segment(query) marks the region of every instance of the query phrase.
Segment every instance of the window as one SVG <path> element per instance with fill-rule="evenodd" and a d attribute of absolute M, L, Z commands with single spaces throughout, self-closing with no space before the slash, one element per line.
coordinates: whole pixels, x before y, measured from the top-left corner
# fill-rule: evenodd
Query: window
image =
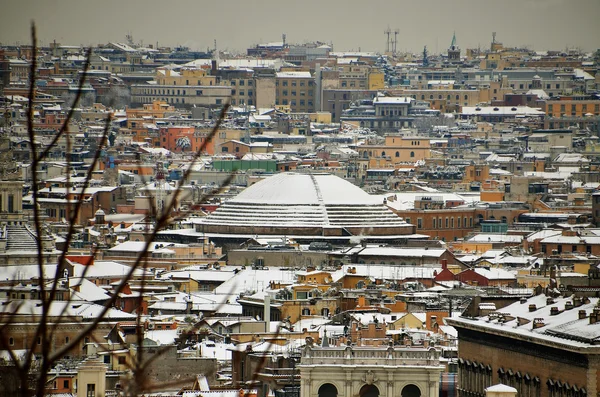
<path fill-rule="evenodd" d="M 87 384 L 87 386 L 86 397 L 96 397 L 95 388 L 95 384 Z"/>
<path fill-rule="evenodd" d="M 202 90 L 196 90 L 196 95 L 199 96 L 203 94 Z"/>
<path fill-rule="evenodd" d="M 413 158 L 415 157 L 415 152 L 413 151 L 410 152 L 410 157 Z"/>
<path fill-rule="evenodd" d="M 70 339 L 67 335 L 65 338 L 65 344 L 68 344 Z"/>
<path fill-rule="evenodd" d="M 9 345 L 12 346 L 14 345 L 14 338 L 10 337 L 9 340 Z"/>
<path fill-rule="evenodd" d="M 64 380 L 63 383 L 63 388 L 68 389 L 69 387 L 69 380 Z"/>
<path fill-rule="evenodd" d="M 449 228 L 449 219 L 447 216 L 445 219 L 445 228 Z"/>
<path fill-rule="evenodd" d="M 239 86 L 244 86 L 245 83 L 244 80 L 240 80 L 239 82 Z"/>
<path fill-rule="evenodd" d="M 119 356 L 118 359 L 118 364 L 121 365 L 125 365 L 126 363 L 126 357 L 124 356 Z"/>
<path fill-rule="evenodd" d="M 420 229 L 422 228 L 422 218 L 418 218 L 417 221 L 417 228 Z"/>

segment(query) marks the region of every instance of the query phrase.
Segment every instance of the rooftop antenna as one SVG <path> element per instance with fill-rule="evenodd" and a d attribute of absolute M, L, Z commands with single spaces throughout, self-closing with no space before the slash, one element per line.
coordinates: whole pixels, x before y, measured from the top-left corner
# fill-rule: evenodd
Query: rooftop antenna
<path fill-rule="evenodd" d="M 391 31 L 389 27 L 388 25 L 388 27 L 384 32 L 384 33 L 387 37 L 386 46 L 386 53 L 389 53 L 390 49 L 390 37 Z"/>
<path fill-rule="evenodd" d="M 394 55 L 396 54 L 397 50 L 397 37 L 399 33 L 399 29 L 395 29 L 394 34 L 393 51 Z"/>
<path fill-rule="evenodd" d="M 282 35 L 283 48 L 285 48 L 286 44 L 286 35 L 284 32 Z"/>

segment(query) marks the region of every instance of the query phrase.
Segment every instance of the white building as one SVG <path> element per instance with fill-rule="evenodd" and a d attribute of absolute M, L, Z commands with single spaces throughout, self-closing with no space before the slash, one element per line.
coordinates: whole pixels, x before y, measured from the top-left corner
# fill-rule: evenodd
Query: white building
<path fill-rule="evenodd" d="M 299 366 L 302 381 L 301 388 L 301 397 L 351 397 L 355 396 L 368 397 L 437 397 L 439 393 L 439 384 L 440 374 L 444 368 L 440 363 L 440 352 L 433 348 L 413 348 L 357 346 L 327 347 L 319 347 L 307 345 L 303 350 L 301 362 Z"/>

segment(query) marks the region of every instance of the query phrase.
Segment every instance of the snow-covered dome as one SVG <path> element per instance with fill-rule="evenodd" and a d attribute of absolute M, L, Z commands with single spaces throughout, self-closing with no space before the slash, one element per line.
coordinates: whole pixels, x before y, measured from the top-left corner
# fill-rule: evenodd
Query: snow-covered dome
<path fill-rule="evenodd" d="M 236 234 L 298 235 L 304 236 L 401 235 L 413 233 L 413 227 L 389 210 L 380 197 L 372 196 L 353 184 L 331 174 L 312 174 L 287 172 L 269 177 L 247 188 L 233 199 L 226 202 L 202 221 L 200 228 L 205 232 Z"/>
<path fill-rule="evenodd" d="M 100 208 L 95 212 L 95 215 L 96 217 L 101 216 L 105 216 L 105 212 Z"/>

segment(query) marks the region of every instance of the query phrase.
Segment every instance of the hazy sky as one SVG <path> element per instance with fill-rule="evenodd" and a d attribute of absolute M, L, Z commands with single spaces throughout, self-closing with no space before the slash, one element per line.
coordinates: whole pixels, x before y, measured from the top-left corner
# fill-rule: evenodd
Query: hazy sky
<path fill-rule="evenodd" d="M 29 43 L 30 20 L 34 20 L 38 29 L 38 36 L 43 45 L 53 41 L 71 45 L 92 45 L 114 41 L 124 42 L 126 33 L 130 32 L 137 43 L 166 45 L 186 45 L 195 49 L 212 48 L 214 38 L 221 50 L 243 51 L 248 47 L 261 42 L 280 41 L 282 33 L 286 33 L 288 43 L 300 43 L 319 40 L 333 43 L 334 50 L 384 51 L 386 43 L 384 31 L 388 26 L 399 31 L 397 50 L 421 51 L 426 44 L 431 52 L 442 52 L 449 46 L 454 30 L 461 48 L 488 48 L 493 30 L 497 32 L 497 40 L 508 46 L 527 46 L 535 50 L 563 49 L 567 46 L 591 51 L 600 48 L 600 0 L 295 0 L 210 0 L 118 0 L 2 0 L 0 15 L 0 44 Z"/>

